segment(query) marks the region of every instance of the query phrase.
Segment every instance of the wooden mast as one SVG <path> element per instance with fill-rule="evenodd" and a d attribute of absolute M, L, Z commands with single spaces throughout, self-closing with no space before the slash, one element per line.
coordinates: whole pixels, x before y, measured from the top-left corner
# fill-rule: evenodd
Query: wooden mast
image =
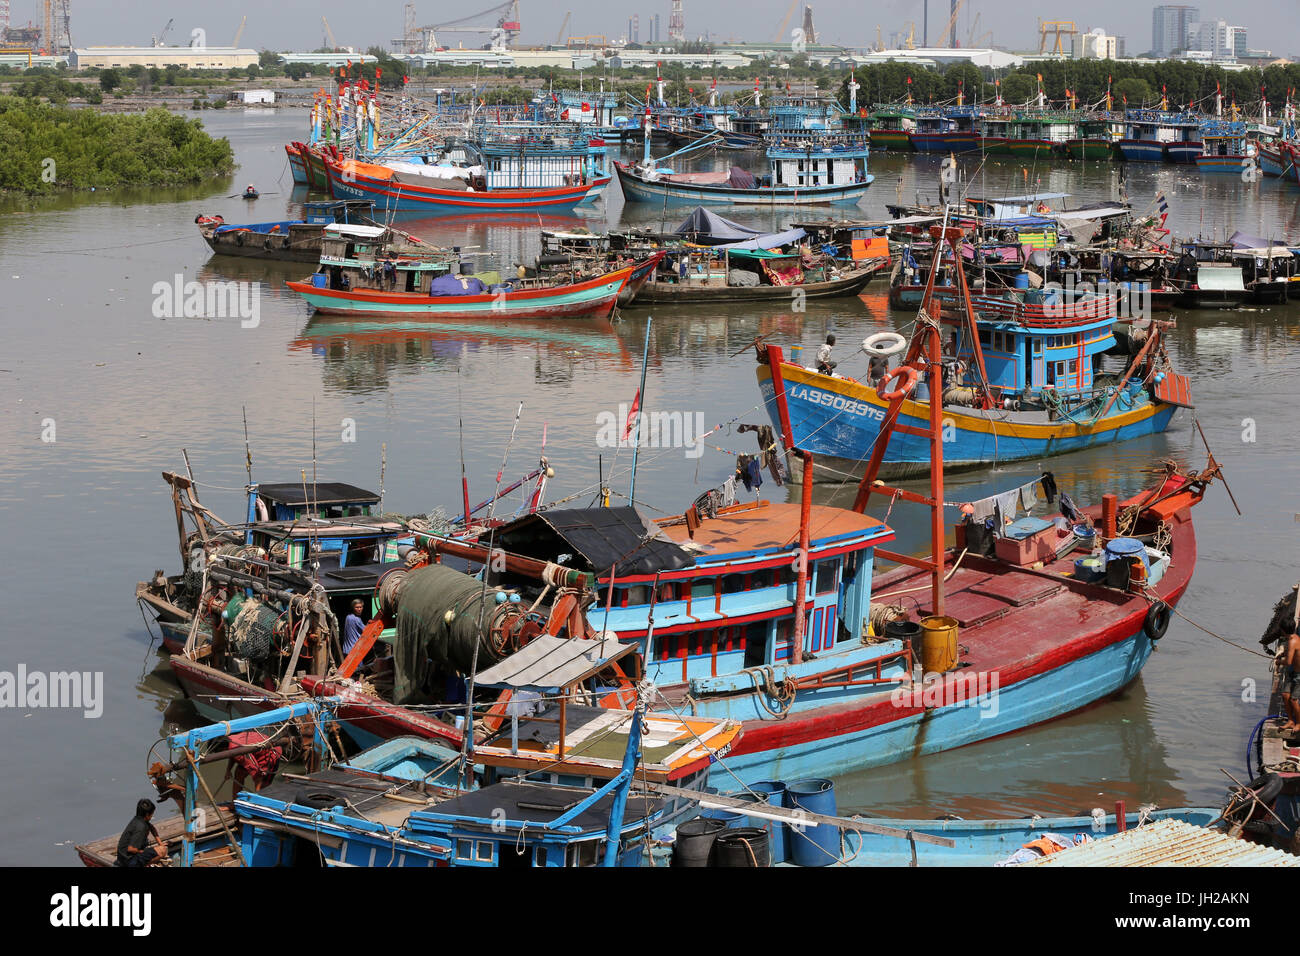
<path fill-rule="evenodd" d="M 886 413 L 853 506 L 854 511 L 865 512 L 872 492 L 879 493 L 926 505 L 931 509 L 931 555 L 925 559 L 877 548 L 877 555 L 886 560 L 928 571 L 931 577 L 932 613 L 941 616 L 944 611 L 944 560 L 945 550 L 943 451 L 942 356 L 940 321 L 940 304 L 933 291 L 945 245 L 950 246 L 953 252 L 961 303 L 972 336 L 978 336 L 960 258 L 960 243 L 965 230 L 946 226 L 931 226 L 930 232 L 934 242 L 934 260 L 930 269 L 915 330 L 903 365 L 912 367 L 927 378 L 929 397 L 929 428 L 922 428 L 898 423 L 897 419 L 906 395 L 900 395 L 892 400 Z M 893 431 L 929 439 L 930 448 L 930 491 L 928 496 L 885 485 L 877 480 Z"/>

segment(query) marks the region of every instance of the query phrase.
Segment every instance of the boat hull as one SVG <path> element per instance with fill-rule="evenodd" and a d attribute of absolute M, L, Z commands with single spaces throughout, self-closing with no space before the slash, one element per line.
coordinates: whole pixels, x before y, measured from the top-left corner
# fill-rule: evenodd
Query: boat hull
<path fill-rule="evenodd" d="M 632 174 L 623 164 L 616 163 L 615 167 L 626 201 L 652 203 L 769 206 L 798 206 L 840 204 L 854 205 L 864 196 L 874 177 L 869 175 L 863 181 L 840 185 L 795 187 L 763 187 L 748 189 L 680 183 L 650 182 Z"/>
<path fill-rule="evenodd" d="M 1072 159 L 1087 160 L 1106 160 L 1113 159 L 1115 147 L 1111 140 L 1086 139 L 1071 139 L 1066 142 L 1066 152 Z"/>
<path fill-rule="evenodd" d="M 1144 162 L 1165 162 L 1165 144 L 1155 141 L 1122 139 L 1118 142 L 1117 147 L 1121 156 L 1125 161 Z"/>
<path fill-rule="evenodd" d="M 940 153 L 973 151 L 980 149 L 980 138 L 975 132 L 951 132 L 923 133 L 913 132 L 908 135 L 914 149 L 919 152 L 936 152 Z"/>
<path fill-rule="evenodd" d="M 870 132 L 870 146 L 873 150 L 877 149 L 893 151 L 911 151 L 913 147 L 908 132 L 901 130 L 874 130 Z"/>
<path fill-rule="evenodd" d="M 1006 151 L 1012 155 L 1031 158 L 1053 155 L 1061 151 L 1061 143 L 1045 139 L 1007 139 L 1005 143 Z"/>
<path fill-rule="evenodd" d="M 1145 401 L 1125 410 L 1117 403 L 1116 410 L 1094 425 L 1030 420 L 980 414 L 974 409 L 945 406 L 944 417 L 952 423 L 952 441 L 945 441 L 944 471 L 982 467 L 991 463 L 1037 459 L 1123 441 L 1166 430 L 1176 408 L 1160 401 Z M 875 389 L 850 379 L 822 375 L 788 362 L 782 365 L 794 444 L 822 459 L 835 459 L 834 467 L 860 472 L 877 436 L 889 405 L 877 395 Z M 889 439 L 881 475 L 892 478 L 918 476 L 930 473 L 929 439 L 896 430 Z M 930 410 L 929 402 L 904 399 L 897 421 L 899 425 L 928 430 Z M 773 422 L 779 428 L 770 367 L 757 365 L 759 384 Z"/>
<path fill-rule="evenodd" d="M 309 181 L 306 163 L 302 150 L 297 144 L 286 144 L 285 147 L 292 176 L 295 185 L 307 185 Z"/>
<path fill-rule="evenodd" d="M 1184 141 L 1167 144 L 1166 155 L 1169 162 L 1181 165 L 1189 165 L 1197 163 L 1198 158 L 1202 156 L 1204 148 L 1203 143 L 1199 141 Z"/>
<path fill-rule="evenodd" d="M 434 317 L 444 319 L 491 317 L 497 319 L 527 318 L 532 319 L 584 316 L 608 316 L 616 304 L 618 296 L 634 270 L 630 267 L 576 284 L 554 288 L 530 289 L 506 293 L 457 296 L 435 296 L 374 290 L 337 290 L 317 287 L 305 282 L 287 282 L 287 286 L 320 312 L 328 314 L 359 316 L 381 314 Z"/>
<path fill-rule="evenodd" d="M 1242 175 L 1244 171 L 1250 168 L 1254 165 L 1247 156 L 1215 156 L 1201 155 L 1196 158 L 1195 163 L 1200 170 L 1204 173 L 1234 175 Z"/>
<path fill-rule="evenodd" d="M 865 269 L 837 280 L 792 286 L 768 286 L 742 287 L 716 286 L 712 287 L 682 286 L 672 283 L 647 283 L 637 296 L 637 301 L 644 303 L 677 303 L 775 301 L 789 302 L 797 289 L 806 298 L 819 298 L 858 295 L 876 274 L 876 270 Z"/>
<path fill-rule="evenodd" d="M 329 190 L 335 199 L 358 199 L 373 201 L 376 209 L 385 212 L 419 213 L 427 215 L 464 215 L 478 213 L 509 213 L 533 211 L 561 212 L 595 200 L 611 180 L 603 176 L 586 183 L 559 187 L 518 189 L 498 189 L 479 192 L 431 187 L 375 178 L 360 172 L 345 173 L 337 163 L 328 163 Z"/>

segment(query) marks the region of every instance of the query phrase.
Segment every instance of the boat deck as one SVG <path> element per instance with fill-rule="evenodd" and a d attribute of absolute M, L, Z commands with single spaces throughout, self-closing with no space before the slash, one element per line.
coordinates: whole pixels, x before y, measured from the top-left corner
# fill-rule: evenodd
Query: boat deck
<path fill-rule="evenodd" d="M 120 832 L 85 844 L 78 844 L 75 849 L 85 865 L 92 867 L 113 867 L 116 862 Z M 179 854 L 184 831 L 184 817 L 176 816 L 161 821 L 155 824 L 159 837 L 166 842 L 171 856 L 174 860 Z M 224 833 L 223 824 L 233 830 L 239 825 L 233 812 L 223 806 L 219 816 L 208 813 L 206 825 L 199 829 L 196 834 L 197 842 L 201 843 L 207 839 Z M 207 866 L 238 865 L 238 859 L 229 845 L 224 843 L 219 847 L 197 854 L 196 858 L 198 865 Z"/>
<path fill-rule="evenodd" d="M 718 518 L 702 523 L 691 538 L 684 522 L 664 527 L 664 533 L 677 543 L 706 556 L 785 549 L 798 543 L 800 527 L 800 507 L 796 504 L 763 502 L 720 512 Z M 811 511 L 811 537 L 814 542 L 841 537 L 888 532 L 883 522 L 869 516 L 834 507 L 813 505 Z"/>

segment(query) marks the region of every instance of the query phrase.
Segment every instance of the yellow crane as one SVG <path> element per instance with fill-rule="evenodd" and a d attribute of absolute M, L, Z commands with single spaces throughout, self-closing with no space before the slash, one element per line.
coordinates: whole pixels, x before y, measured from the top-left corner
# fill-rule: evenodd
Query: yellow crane
<path fill-rule="evenodd" d="M 789 39 L 787 32 L 786 32 L 790 22 L 801 0 L 793 0 L 778 30 L 776 38 L 776 42 L 782 42 Z"/>
<path fill-rule="evenodd" d="M 232 47 L 237 48 L 238 46 L 246 25 L 247 17 L 243 16 L 232 42 Z"/>
<path fill-rule="evenodd" d="M 884 46 L 882 36 L 882 29 L 880 24 L 876 24 L 876 40 L 875 51 L 879 52 L 884 50 Z"/>
<path fill-rule="evenodd" d="M 1052 52 L 1059 54 L 1064 54 L 1062 37 L 1067 36 L 1073 39 L 1079 33 L 1075 21 L 1053 20 L 1044 21 L 1040 19 L 1040 41 L 1039 54 L 1046 52 L 1048 33 L 1054 34 L 1054 47 Z"/>
<path fill-rule="evenodd" d="M 912 21 L 905 24 L 908 28 L 907 36 L 904 42 L 905 48 L 909 50 L 915 50 L 915 39 L 916 25 L 914 21 Z"/>
<path fill-rule="evenodd" d="M 326 41 L 331 51 L 336 51 L 338 47 L 328 21 L 325 16 L 321 17 L 324 29 Z"/>
<path fill-rule="evenodd" d="M 563 38 L 571 18 L 571 11 L 567 11 L 558 32 L 555 44 L 557 47 L 563 43 Z"/>

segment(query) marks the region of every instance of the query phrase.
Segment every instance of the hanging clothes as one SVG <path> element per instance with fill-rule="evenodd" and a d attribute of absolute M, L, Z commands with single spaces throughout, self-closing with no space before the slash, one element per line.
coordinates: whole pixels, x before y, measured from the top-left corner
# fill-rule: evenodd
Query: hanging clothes
<path fill-rule="evenodd" d="M 1030 511 L 1037 505 L 1038 499 L 1038 479 L 1021 487 L 1019 491 L 1020 499 L 1020 506 L 1023 510 Z"/>
<path fill-rule="evenodd" d="M 1040 479 L 1047 504 L 1052 505 L 1058 490 L 1053 472 L 1047 471 L 1042 474 Z"/>
<path fill-rule="evenodd" d="M 783 486 L 788 477 L 784 462 L 777 446 L 777 436 L 771 425 L 761 425 L 741 424 L 737 426 L 737 433 L 755 432 L 759 448 L 759 454 L 762 463 L 761 467 L 765 468 L 778 486 Z"/>

